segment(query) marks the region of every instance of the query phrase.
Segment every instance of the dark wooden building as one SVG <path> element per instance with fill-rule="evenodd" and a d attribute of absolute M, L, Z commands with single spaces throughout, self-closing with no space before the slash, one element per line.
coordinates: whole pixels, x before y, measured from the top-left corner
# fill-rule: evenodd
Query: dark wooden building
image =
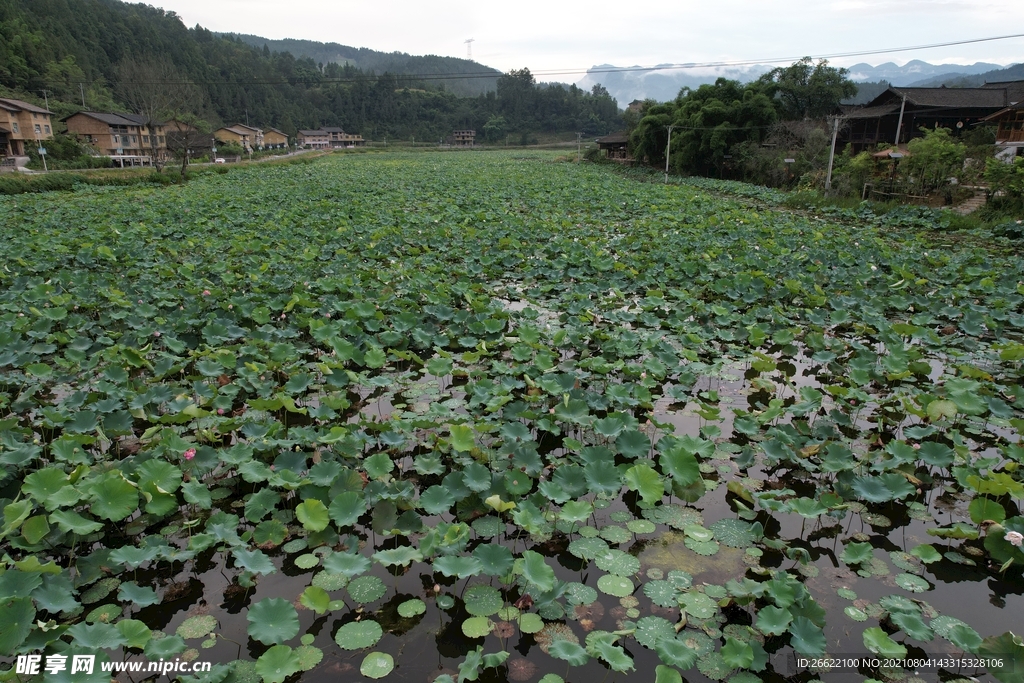
<path fill-rule="evenodd" d="M 844 108 L 843 115 L 847 122 L 840 141 L 851 145 L 855 153 L 880 143 L 902 145 L 921 135 L 921 128 L 946 127 L 956 132 L 966 131 L 1018 100 L 1024 89 L 1024 81 L 985 84 L 976 88 L 930 88 L 890 87 L 864 106 Z"/>
<path fill-rule="evenodd" d="M 628 134 L 622 130 L 596 139 L 599 150 L 604 151 L 606 158 L 624 161 L 631 159 L 628 150 Z"/>

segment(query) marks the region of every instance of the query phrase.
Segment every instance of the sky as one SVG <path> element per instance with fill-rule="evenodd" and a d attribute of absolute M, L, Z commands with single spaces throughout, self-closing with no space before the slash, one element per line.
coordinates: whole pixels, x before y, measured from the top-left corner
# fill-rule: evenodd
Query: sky
<path fill-rule="evenodd" d="M 469 38 L 474 60 L 503 71 L 525 67 L 534 72 L 568 72 L 555 80 L 579 80 L 572 73 L 600 64 L 623 66 L 719 61 L 785 59 L 967 40 L 1024 33 L 1024 2 L 1012 0 L 647 0 L 637 7 L 625 2 L 524 0 L 507 3 L 459 0 L 378 0 L 374 2 L 314 0 L 146 0 L 150 4 L 177 13 L 188 26 L 201 25 L 213 31 L 255 34 L 271 39 L 292 38 L 331 42 L 389 52 L 465 57 Z M 1024 62 L 1024 37 L 982 43 L 829 60 L 834 66 L 849 66 L 857 62 L 902 64 L 914 58 L 935 63 L 972 64 L 979 61 L 1005 65 Z"/>

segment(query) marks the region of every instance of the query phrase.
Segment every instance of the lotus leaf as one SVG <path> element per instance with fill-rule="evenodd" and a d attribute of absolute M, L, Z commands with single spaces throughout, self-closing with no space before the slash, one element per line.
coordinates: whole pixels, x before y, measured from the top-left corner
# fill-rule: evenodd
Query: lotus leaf
<path fill-rule="evenodd" d="M 268 598 L 255 603 L 248 612 L 247 619 L 249 623 L 248 632 L 251 637 L 265 644 L 277 644 L 290 639 L 297 635 L 299 628 L 298 616 L 294 606 L 289 602 L 280 598 Z"/>
<path fill-rule="evenodd" d="M 368 678 L 376 680 L 385 677 L 393 671 L 395 664 L 391 654 L 374 652 L 368 654 L 361 663 L 360 668 L 360 673 Z"/>
<path fill-rule="evenodd" d="M 411 599 L 400 604 L 397 609 L 399 615 L 405 618 L 411 618 L 425 613 L 426 609 L 425 603 L 419 599 Z"/>
<path fill-rule="evenodd" d="M 463 596 L 467 612 L 471 615 L 485 617 L 497 613 L 503 605 L 504 601 L 499 591 L 491 586 L 481 585 L 475 585 L 466 589 Z"/>
<path fill-rule="evenodd" d="M 358 650 L 373 646 L 383 637 L 383 630 L 377 622 L 370 620 L 347 622 L 340 627 L 335 635 L 335 640 L 339 646 L 346 650 Z"/>

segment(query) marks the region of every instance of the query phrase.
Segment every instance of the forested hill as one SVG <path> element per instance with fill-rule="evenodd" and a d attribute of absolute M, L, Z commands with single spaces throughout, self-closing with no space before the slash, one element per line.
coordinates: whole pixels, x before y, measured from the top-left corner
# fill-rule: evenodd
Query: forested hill
<path fill-rule="evenodd" d="M 313 59 L 251 46 L 237 38 L 219 35 L 198 26 L 188 29 L 176 14 L 142 4 L 130 4 L 114 0 L 0 0 L 0 94 L 42 103 L 45 90 L 51 109 L 62 116 L 81 109 L 126 111 L 124 89 L 126 65 L 155 65 L 153 83 L 190 81 L 198 94 L 188 101 L 188 108 L 214 125 L 249 120 L 253 125 L 277 127 L 291 134 L 298 129 L 335 125 L 368 138 L 436 140 L 449 136 L 454 128 L 475 128 L 494 141 L 541 131 L 582 131 L 588 134 L 606 133 L 621 125 L 617 105 L 603 90 L 585 91 L 575 87 L 537 85 L 526 70 L 499 78 L 495 91 L 476 97 L 460 97 L 429 79 L 377 72 L 372 74 L 351 65 L 324 64 L 323 68 Z"/>
<path fill-rule="evenodd" d="M 467 59 L 430 55 L 418 56 L 400 52 L 387 53 L 365 48 L 352 47 L 333 42 L 327 43 L 309 40 L 291 39 L 273 40 L 250 34 L 223 34 L 234 37 L 249 45 L 262 49 L 265 45 L 272 52 L 287 52 L 298 58 L 308 57 L 318 64 L 350 65 L 367 72 L 425 76 L 435 85 L 443 85 L 445 89 L 461 96 L 474 96 L 495 90 L 500 71 Z M 450 73 L 453 77 L 443 78 Z"/>

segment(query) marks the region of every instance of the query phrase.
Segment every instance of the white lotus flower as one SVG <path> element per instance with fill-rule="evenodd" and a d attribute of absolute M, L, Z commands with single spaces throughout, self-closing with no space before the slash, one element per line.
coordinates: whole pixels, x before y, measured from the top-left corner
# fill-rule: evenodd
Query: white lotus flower
<path fill-rule="evenodd" d="M 1014 531 L 1010 531 L 1005 534 L 1004 538 L 1012 545 L 1016 547 L 1021 547 L 1022 543 L 1024 543 L 1024 535 L 1018 532 Z"/>

